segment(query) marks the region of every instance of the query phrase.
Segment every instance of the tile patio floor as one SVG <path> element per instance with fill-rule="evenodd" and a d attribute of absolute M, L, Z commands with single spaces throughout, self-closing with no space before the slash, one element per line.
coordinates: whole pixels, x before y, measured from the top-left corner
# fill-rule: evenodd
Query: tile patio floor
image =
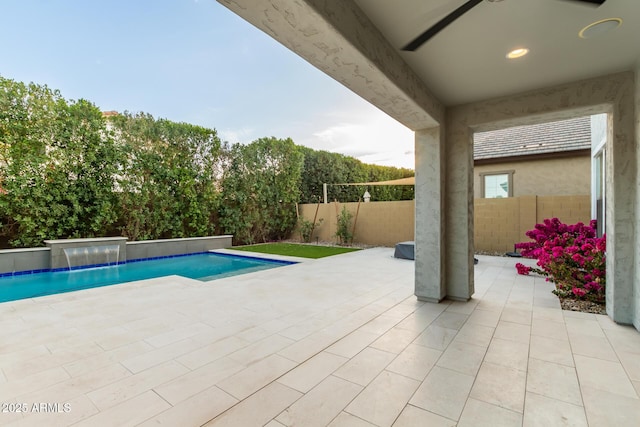
<path fill-rule="evenodd" d="M 640 334 L 630 327 L 618 326 L 604 316 L 561 311 L 549 285 L 539 278 L 516 276 L 513 259 L 481 256 L 476 269 L 476 294 L 470 302 L 419 303 L 413 295 L 413 261 L 393 259 L 391 249 L 378 248 L 206 283 L 173 277 L 0 304 L 0 403 L 26 405 L 29 413 L 0 413 L 0 425 L 155 426 L 410 426 L 640 426 Z M 61 413 L 32 412 L 34 403 L 60 404 Z"/>

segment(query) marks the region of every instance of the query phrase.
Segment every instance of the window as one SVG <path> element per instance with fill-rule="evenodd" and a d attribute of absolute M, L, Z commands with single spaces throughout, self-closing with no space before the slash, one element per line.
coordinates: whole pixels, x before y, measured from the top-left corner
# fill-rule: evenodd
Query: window
<path fill-rule="evenodd" d="M 481 174 L 482 192 L 482 197 L 487 198 L 503 198 L 512 197 L 513 193 L 513 183 L 512 176 L 515 171 L 505 171 L 499 172 L 485 173 Z"/>

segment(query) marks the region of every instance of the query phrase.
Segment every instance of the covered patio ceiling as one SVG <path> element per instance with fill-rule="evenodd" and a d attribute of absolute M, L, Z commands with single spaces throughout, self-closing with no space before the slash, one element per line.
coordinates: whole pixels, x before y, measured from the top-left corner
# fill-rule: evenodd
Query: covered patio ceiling
<path fill-rule="evenodd" d="M 413 52 L 405 52 L 401 48 L 467 0 L 405 0 L 398 2 L 378 0 L 355 0 L 336 2 L 316 0 L 217 0 L 270 35 L 308 61 L 413 130 L 431 127 L 442 120 L 445 107 L 491 99 L 633 69 L 640 60 L 637 42 L 640 38 L 640 2 L 633 0 L 609 0 L 599 7 L 575 0 L 484 0 Z M 580 30 L 589 24 L 607 18 L 622 18 L 622 25 L 611 31 L 586 39 L 578 37 Z M 515 48 L 529 48 L 529 55 L 510 61 L 505 54 Z"/>

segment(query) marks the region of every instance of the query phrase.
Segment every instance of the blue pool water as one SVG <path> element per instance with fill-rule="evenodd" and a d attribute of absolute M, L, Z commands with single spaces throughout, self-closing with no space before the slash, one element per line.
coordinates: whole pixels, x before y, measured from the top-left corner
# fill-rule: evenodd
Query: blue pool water
<path fill-rule="evenodd" d="M 0 277 L 0 302 L 10 301 L 40 296 L 123 283 L 133 281 L 172 275 L 177 275 L 203 281 L 277 267 L 292 262 L 259 259 L 250 257 L 221 254 L 204 253 L 191 255 L 148 260 L 137 260 L 117 265 L 101 267 L 17 275 Z"/>

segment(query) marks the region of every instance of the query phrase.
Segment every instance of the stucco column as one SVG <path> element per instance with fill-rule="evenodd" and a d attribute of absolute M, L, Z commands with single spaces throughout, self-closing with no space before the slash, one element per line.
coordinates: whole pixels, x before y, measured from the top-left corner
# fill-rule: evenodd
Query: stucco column
<path fill-rule="evenodd" d="M 445 161 L 445 172 L 444 176 L 445 188 L 444 197 L 445 215 L 445 251 L 444 256 L 445 262 L 446 294 L 449 299 L 465 301 L 471 298 L 474 292 L 474 283 L 473 200 L 473 132 L 462 115 L 448 114 L 446 126 Z"/>
<path fill-rule="evenodd" d="M 637 266 L 637 215 L 636 210 L 637 184 L 637 138 L 635 134 L 636 122 L 634 88 L 633 78 L 621 82 L 617 102 L 613 104 L 613 111 L 608 117 L 608 140 L 606 148 L 606 215 L 607 257 L 606 309 L 608 314 L 614 321 L 624 324 L 636 324 L 640 323 L 635 317 L 635 303 L 634 290 Z"/>
<path fill-rule="evenodd" d="M 415 294 L 419 300 L 431 302 L 438 302 L 446 296 L 444 269 L 444 201 L 445 188 L 443 176 L 444 152 L 444 136 L 440 127 L 415 131 L 415 289 Z"/>

